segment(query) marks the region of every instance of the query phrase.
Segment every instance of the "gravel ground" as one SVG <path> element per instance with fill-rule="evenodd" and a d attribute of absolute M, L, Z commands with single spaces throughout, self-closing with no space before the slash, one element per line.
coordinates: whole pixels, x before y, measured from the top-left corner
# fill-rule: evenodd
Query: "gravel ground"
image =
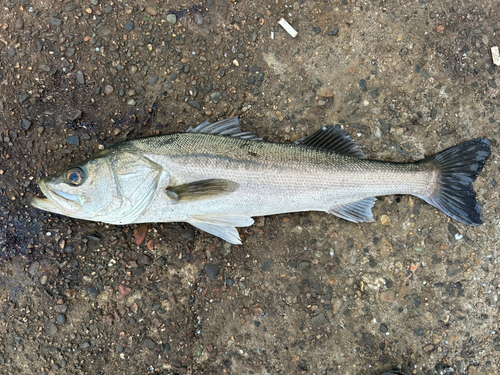
<path fill-rule="evenodd" d="M 457 1 L 291 1 L 209 0 L 205 2 L 116 0 L 13 0 L 0 3 L 0 115 L 0 216 L 1 296 L 0 333 L 0 373 L 5 374 L 348 374 L 375 375 L 394 368 L 410 374 L 498 374 L 500 347 L 497 263 L 499 255 L 499 126 L 498 103 L 499 67 L 493 66 L 489 48 L 500 44 L 500 6 L 498 1 L 469 2 Z M 294 141 L 328 124 L 340 123 L 362 145 L 368 157 L 397 161 L 413 161 L 471 138 L 485 136 L 492 140 L 492 155 L 475 186 L 484 205 L 485 225 L 467 228 L 417 198 L 398 196 L 382 197 L 373 208 L 375 223 L 353 224 L 323 213 L 298 213 L 256 219 L 256 225 L 240 230 L 244 244 L 236 247 L 181 223 L 118 227 L 82 221 L 41 212 L 28 206 L 30 196 L 38 194 L 37 180 L 117 142 L 136 137 L 182 131 L 191 125 L 241 114 L 243 126 L 274 142 Z M 277 22 L 283 16 L 299 33 L 292 39 Z"/>

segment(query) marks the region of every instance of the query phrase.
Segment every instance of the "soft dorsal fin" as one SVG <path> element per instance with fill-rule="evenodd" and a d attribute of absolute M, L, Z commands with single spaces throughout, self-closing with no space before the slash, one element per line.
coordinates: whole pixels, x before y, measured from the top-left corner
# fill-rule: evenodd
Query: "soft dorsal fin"
<path fill-rule="evenodd" d="M 336 125 L 337 126 L 326 126 L 310 135 L 297 141 L 296 144 L 304 145 L 328 150 L 340 154 L 352 156 L 361 159 L 365 159 L 365 155 L 358 145 L 350 135 L 343 130 L 340 126 Z"/>
<path fill-rule="evenodd" d="M 201 133 L 234 137 L 249 140 L 261 141 L 262 140 L 259 136 L 252 132 L 244 132 L 242 131 L 238 116 L 237 116 L 221 120 L 214 123 L 210 123 L 209 121 L 206 121 L 193 128 L 192 126 L 185 132 Z"/>

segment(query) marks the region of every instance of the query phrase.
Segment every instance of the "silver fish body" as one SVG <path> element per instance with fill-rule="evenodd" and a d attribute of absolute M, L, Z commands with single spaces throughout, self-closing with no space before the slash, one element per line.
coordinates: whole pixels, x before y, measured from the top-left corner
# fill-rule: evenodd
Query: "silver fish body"
<path fill-rule="evenodd" d="M 115 224 L 184 221 L 235 244 L 241 243 L 236 227 L 253 225 L 252 217 L 302 211 L 325 211 L 354 222 L 370 221 L 373 217 L 371 211 L 377 196 L 397 194 L 409 194 L 422 198 L 456 219 L 467 224 L 476 225 L 482 221 L 481 209 L 471 185 L 490 154 L 488 139 L 478 139 L 467 142 L 416 163 L 395 163 L 367 160 L 352 139 L 338 127 L 326 127 L 296 144 L 280 144 L 258 141 L 250 133 L 242 133 L 236 117 L 213 124 L 204 123 L 188 132 L 125 141 L 95 155 L 87 161 L 40 181 L 40 187 L 47 198 L 32 198 L 32 204 L 36 207 L 72 217 Z"/>

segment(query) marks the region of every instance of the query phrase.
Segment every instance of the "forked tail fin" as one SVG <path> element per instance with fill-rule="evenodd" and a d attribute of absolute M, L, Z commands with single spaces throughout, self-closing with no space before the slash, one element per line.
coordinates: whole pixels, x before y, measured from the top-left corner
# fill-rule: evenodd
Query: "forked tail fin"
<path fill-rule="evenodd" d="M 491 141 L 485 138 L 477 138 L 460 144 L 424 159 L 419 163 L 433 163 L 439 168 L 441 182 L 440 189 L 434 194 L 430 196 L 419 196 L 424 200 L 442 211 L 451 217 L 465 224 L 474 226 L 482 224 L 482 205 L 477 199 L 476 194 L 473 187 L 473 183 L 480 172 L 490 155 L 490 149 Z"/>

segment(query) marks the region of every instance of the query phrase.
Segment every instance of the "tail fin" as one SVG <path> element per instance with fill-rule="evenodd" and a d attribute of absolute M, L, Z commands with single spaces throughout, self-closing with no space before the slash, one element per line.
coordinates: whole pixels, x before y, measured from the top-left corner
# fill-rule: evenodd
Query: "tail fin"
<path fill-rule="evenodd" d="M 432 163 L 437 166 L 440 170 L 441 185 L 439 191 L 430 196 L 421 196 L 422 199 L 439 209 L 451 217 L 465 224 L 474 226 L 482 224 L 482 205 L 477 199 L 476 194 L 473 187 L 473 183 L 480 172 L 490 155 L 490 149 L 491 141 L 485 138 L 477 138 L 460 144 L 429 157 L 421 161 L 423 163 Z"/>

